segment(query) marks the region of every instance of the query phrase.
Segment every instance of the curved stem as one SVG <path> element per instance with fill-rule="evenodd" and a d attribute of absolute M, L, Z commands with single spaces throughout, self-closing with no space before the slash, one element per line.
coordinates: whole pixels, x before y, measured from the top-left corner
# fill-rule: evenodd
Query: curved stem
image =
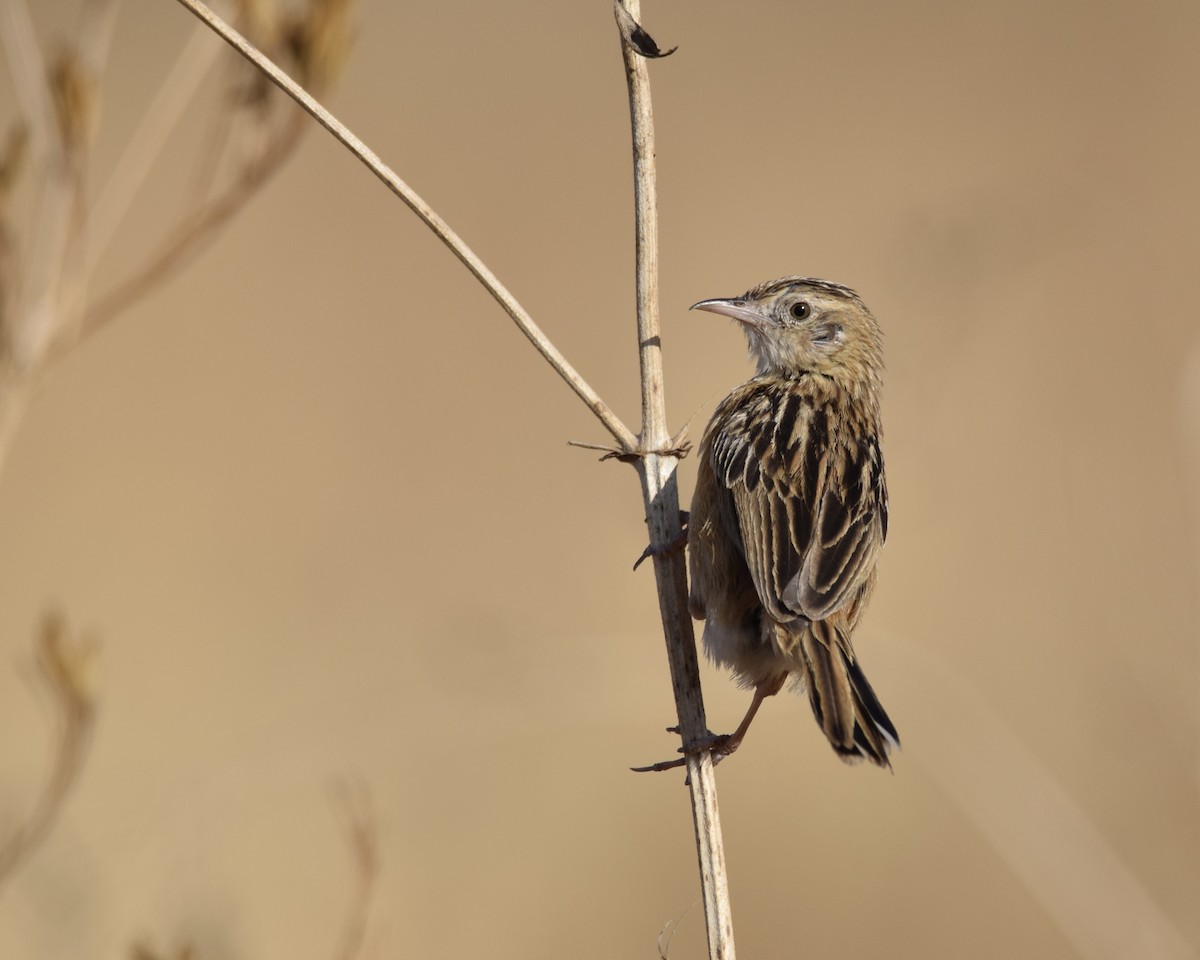
<path fill-rule="evenodd" d="M 65 801 L 76 783 L 86 755 L 95 710 L 84 679 L 88 661 L 94 652 L 90 644 L 67 637 L 65 626 L 57 616 L 48 615 L 43 622 L 37 644 L 38 661 L 43 677 L 54 696 L 60 724 L 59 739 L 48 778 L 28 817 L 0 846 L 0 887 L 43 844 L 58 821 Z"/>
<path fill-rule="evenodd" d="M 251 62 L 353 153 L 359 160 L 418 216 L 483 285 L 540 353 L 602 423 L 624 451 L 633 452 L 639 447 L 637 438 L 571 365 L 546 336 L 516 299 L 500 282 L 483 262 L 428 204 L 357 137 L 284 72 L 199 0 L 177 0 Z"/>

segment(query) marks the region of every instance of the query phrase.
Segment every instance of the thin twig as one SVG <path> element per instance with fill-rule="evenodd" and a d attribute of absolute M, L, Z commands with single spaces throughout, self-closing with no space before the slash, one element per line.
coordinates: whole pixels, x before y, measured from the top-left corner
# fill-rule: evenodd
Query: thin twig
<path fill-rule="evenodd" d="M 905 675 L 920 678 L 927 690 L 937 690 L 940 704 L 928 717 L 956 717 L 956 723 L 934 722 L 919 713 L 912 721 L 926 726 L 917 731 L 924 749 L 918 758 L 945 794 L 977 828 L 1073 946 L 1073 955 L 1102 960 L 1141 956 L 1164 960 L 1196 960 L 1196 951 L 1182 931 L 1046 764 L 1020 740 L 1010 725 L 988 704 L 987 699 L 934 650 L 900 635 L 888 638 L 914 667 Z"/>
<path fill-rule="evenodd" d="M 15 373 L 24 374 L 37 365 L 57 326 L 55 302 L 70 237 L 70 228 L 78 203 L 78 180 L 72 173 L 67 144 L 56 112 L 47 63 L 36 36 L 25 0 L 9 0 L 0 7 L 0 34 L 30 134 L 31 168 L 37 171 L 34 232 L 26 246 L 20 286 L 8 308 L 0 350 L 6 351 Z M 20 397 L 3 396 L 0 423 L 15 424 L 22 401 Z"/>
<path fill-rule="evenodd" d="M 65 318 L 51 358 L 60 357 L 83 338 L 92 334 L 179 269 L 216 239 L 219 230 L 248 204 L 264 183 L 277 173 L 294 152 L 309 126 L 302 111 L 291 112 L 281 125 L 271 125 L 255 155 L 240 167 L 233 178 L 214 198 L 201 194 L 162 244 L 135 273 L 125 278 L 86 311 L 75 307 L 83 302 L 82 291 L 116 224 L 125 213 L 141 179 L 173 123 L 169 114 L 179 115 L 178 104 L 191 93 L 217 52 L 193 40 L 153 103 L 113 178 L 117 186 L 113 207 L 98 208 L 98 224 L 89 224 L 86 266 L 77 285 L 80 294 L 63 311 Z"/>
<path fill-rule="evenodd" d="M 354 873 L 353 889 L 348 907 L 338 948 L 334 956 L 338 960 L 358 960 L 362 953 L 379 870 L 377 830 L 369 795 L 365 788 L 347 784 L 342 785 L 339 793 L 346 809 L 350 830 L 349 844 L 353 861 Z"/>
<path fill-rule="evenodd" d="M 59 737 L 50 774 L 28 817 L 0 846 L 0 885 L 43 844 L 57 820 L 82 767 L 94 715 L 94 707 L 88 688 L 87 674 L 94 649 L 90 643 L 67 637 L 64 623 L 56 615 L 48 615 L 42 624 L 37 645 L 37 657 L 42 675 L 54 696 L 60 724 Z"/>
<path fill-rule="evenodd" d="M 275 64 L 199 0 L 177 0 L 251 62 L 353 153 L 379 179 L 419 217 L 484 286 L 539 352 L 588 407 L 623 449 L 633 452 L 637 447 L 637 438 L 571 365 L 534 322 L 527 312 L 478 257 L 428 204 L 357 137 Z"/>
<path fill-rule="evenodd" d="M 160 153 L 172 129 L 185 114 L 183 104 L 192 97 L 223 47 L 203 31 L 192 34 L 125 147 L 108 180 L 99 192 L 89 213 L 86 236 L 87 256 L 85 274 L 91 275 L 131 205 L 151 166 Z"/>
<path fill-rule="evenodd" d="M 50 151 L 57 136 L 45 60 L 40 49 L 25 0 L 6 0 L 0 7 L 0 39 L 3 43 L 7 63 L 13 79 L 14 94 L 18 100 L 21 114 L 29 126 L 30 149 L 32 156 L 40 158 Z"/>
<path fill-rule="evenodd" d="M 708 734 L 701 689 L 693 626 L 687 607 L 687 589 L 683 551 L 668 548 L 679 541 L 681 530 L 676 471 L 679 455 L 661 452 L 671 443 L 667 425 L 658 306 L 658 248 L 654 128 L 648 71 L 642 49 L 658 50 L 639 25 L 640 0 L 613 0 L 621 35 L 632 127 L 637 238 L 637 298 L 643 420 L 641 443 L 646 452 L 639 464 L 659 600 L 681 737 L 685 745 L 703 740 Z M 700 870 L 710 960 L 734 960 L 735 949 L 713 762 L 709 751 L 685 752 Z"/>
<path fill-rule="evenodd" d="M 304 131 L 306 121 L 303 114 L 295 113 L 256 159 L 247 165 L 217 199 L 203 205 L 181 223 L 155 255 L 134 274 L 88 309 L 79 324 L 78 340 L 96 332 L 152 287 L 176 270 L 216 238 L 218 229 L 243 208 L 265 181 L 278 171 L 293 151 Z M 62 341 L 56 348 L 56 355 L 62 355 L 75 341 Z"/>
<path fill-rule="evenodd" d="M 80 23 L 77 35 L 79 39 L 80 55 L 86 69 L 90 71 L 98 82 L 107 64 L 113 34 L 121 0 L 91 0 L 80 10 Z"/>
<path fill-rule="evenodd" d="M 669 954 L 672 941 L 680 925 L 698 901 L 693 901 L 679 916 L 666 923 L 660 930 L 657 942 L 657 947 L 660 960 L 669 960 Z"/>

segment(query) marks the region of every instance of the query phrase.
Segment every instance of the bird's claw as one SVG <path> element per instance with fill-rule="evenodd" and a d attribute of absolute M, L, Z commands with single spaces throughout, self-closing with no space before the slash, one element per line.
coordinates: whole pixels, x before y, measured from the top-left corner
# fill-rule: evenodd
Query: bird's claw
<path fill-rule="evenodd" d="M 646 559 L 656 556 L 666 555 L 686 547 L 688 538 L 687 532 L 689 516 L 689 511 L 680 510 L 679 514 L 682 531 L 665 545 L 656 547 L 652 544 L 648 545 L 633 565 L 633 570 L 637 570 Z"/>
<path fill-rule="evenodd" d="M 731 734 L 714 734 L 710 732 L 704 736 L 683 745 L 676 751 L 685 755 L 671 760 L 657 762 L 646 766 L 629 768 L 635 772 L 661 772 L 685 766 L 687 755 L 709 753 L 714 766 L 736 751 L 742 741 Z M 667 733 L 680 733 L 678 727 L 668 727 Z"/>
<path fill-rule="evenodd" d="M 686 759 L 681 757 L 673 760 L 657 762 L 649 765 L 629 768 L 634 772 L 662 772 L 680 767 L 686 763 Z"/>

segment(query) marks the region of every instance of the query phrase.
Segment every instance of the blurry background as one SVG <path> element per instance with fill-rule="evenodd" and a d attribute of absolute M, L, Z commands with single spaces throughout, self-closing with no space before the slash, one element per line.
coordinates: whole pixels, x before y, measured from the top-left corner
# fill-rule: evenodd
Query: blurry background
<path fill-rule="evenodd" d="M 165 954 L 189 942 L 199 958 L 332 957 L 355 882 L 338 782 L 364 786 L 376 815 L 381 869 L 363 956 L 654 957 L 659 929 L 682 916 L 671 957 L 703 956 L 703 925 L 683 775 L 634 776 L 626 767 L 671 756 L 673 709 L 650 568 L 629 572 L 646 539 L 634 471 L 565 445 L 608 438 L 456 260 L 343 149 L 320 131 L 194 266 L 53 366 L 36 394 L 0 481 L 0 826 L 15 826 L 33 803 L 53 749 L 53 710 L 35 681 L 30 638 L 51 603 L 102 641 L 97 723 L 83 776 L 46 846 L 0 890 L 0 957 L 121 957 L 140 938 Z M 1200 354 L 1195 267 L 1199 253 L 1196 4 L 722 3 L 646 3 L 644 24 L 673 57 L 651 64 L 661 189 L 662 293 L 669 415 L 698 436 L 715 402 L 750 372 L 738 330 L 686 306 L 792 272 L 854 285 L 887 330 L 886 441 L 893 520 L 878 591 L 855 644 L 905 743 L 892 775 L 838 763 L 799 697 L 770 701 L 743 750 L 719 774 L 738 945 L 744 957 L 1189 957 L 1200 942 L 1200 758 L 1197 635 Z M 330 106 L 467 238 L 619 415 L 637 427 L 630 154 L 625 86 L 610 3 L 361 2 L 354 50 Z M 117 24 L 94 160 L 100 184 L 197 24 L 168 0 L 127 0 Z M 96 287 L 137 263 L 177 210 L 225 89 L 215 78 L 193 103 L 103 263 Z M 715 731 L 734 726 L 749 696 L 706 667 L 707 710 Z M 47 50 L 77 27 L 75 2 L 38 0 L 34 14 Z M 11 81 L 4 80 L 4 122 L 17 116 Z M 696 463 L 681 466 L 686 500 Z"/>

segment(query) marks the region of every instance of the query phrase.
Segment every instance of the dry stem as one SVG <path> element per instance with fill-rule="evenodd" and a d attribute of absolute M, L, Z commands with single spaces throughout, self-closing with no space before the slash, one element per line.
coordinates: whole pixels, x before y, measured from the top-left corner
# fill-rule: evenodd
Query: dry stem
<path fill-rule="evenodd" d="M 172 129 L 187 114 L 184 108 L 224 47 L 203 31 L 196 31 L 176 59 L 174 65 L 129 140 L 89 212 L 86 233 L 86 256 L 85 277 L 91 276 L 124 217 L 128 212 L 150 169 L 162 150 Z M 222 112 L 219 119 L 227 125 L 230 118 L 228 113 Z M 213 138 L 214 144 L 223 142 L 223 138 Z"/>
<path fill-rule="evenodd" d="M 93 333 L 177 269 L 214 239 L 218 230 L 248 202 L 265 180 L 280 169 L 285 159 L 290 156 L 304 131 L 305 119 L 304 114 L 298 113 L 290 117 L 283 130 L 276 135 L 259 156 L 242 170 L 236 180 L 214 201 L 205 203 L 180 224 L 154 257 L 85 312 L 80 325 L 79 338 L 85 337 Z M 71 345 L 64 342 L 62 350 Z"/>
<path fill-rule="evenodd" d="M 28 241 L 20 246 L 0 206 L 0 469 L 22 419 L 30 393 L 45 366 L 173 272 L 213 237 L 293 151 L 308 123 L 298 110 L 270 129 L 257 156 L 240 165 L 232 179 L 215 197 L 201 197 L 144 265 L 89 308 L 86 304 L 89 282 L 101 254 L 171 124 L 167 111 L 176 110 L 189 94 L 212 52 L 190 48 L 170 77 L 126 153 L 96 212 L 86 210 L 85 193 L 88 159 L 103 72 L 119 0 L 91 0 L 82 10 L 80 36 L 50 64 L 38 44 L 26 0 L 8 0 L 0 5 L 0 40 L 14 78 L 31 157 L 26 172 L 31 182 L 35 209 Z M 303 48 L 292 53 L 316 86 L 326 85 L 337 72 L 343 52 L 347 0 L 313 0 L 305 15 L 290 22 Z M 11 192 L 14 180 L 6 147 L 4 192 Z"/>
<path fill-rule="evenodd" d="M 346 783 L 339 790 L 340 798 L 344 803 L 350 828 L 349 845 L 354 867 L 354 884 L 338 947 L 334 955 L 336 960 L 356 960 L 362 953 L 379 870 L 377 830 L 369 795 L 365 789 Z"/>
<path fill-rule="evenodd" d="M 45 841 L 75 783 L 85 757 L 94 713 L 87 677 L 93 648 L 90 643 L 68 637 L 63 622 L 56 615 L 48 615 L 43 622 L 37 642 L 37 660 L 43 677 L 54 696 L 60 730 L 51 771 L 41 793 L 27 818 L 0 847 L 0 884 L 14 873 Z"/>
<path fill-rule="evenodd" d="M 658 303 L 657 202 L 653 116 L 646 59 L 636 51 L 631 34 L 640 16 L 640 0 L 613 1 L 621 34 L 632 126 L 637 237 L 637 293 L 639 354 L 641 365 L 643 425 L 641 439 L 645 454 L 639 463 L 659 600 L 681 737 L 685 744 L 698 742 L 708 734 L 702 697 L 692 621 L 687 608 L 687 588 L 683 551 L 667 549 L 681 536 L 676 471 L 679 457 L 662 451 L 668 444 Z M 685 754 L 701 877 L 710 959 L 734 960 L 735 952 L 714 769 L 709 751 Z"/>
<path fill-rule="evenodd" d="M 333 956 L 335 960 L 359 960 L 363 956 L 368 923 L 379 871 L 379 859 L 376 823 L 367 789 L 346 783 L 338 784 L 337 799 L 344 805 L 349 827 L 348 845 L 353 867 L 353 885 L 339 941 Z M 200 954 L 191 942 L 184 942 L 170 952 L 161 952 L 144 939 L 134 943 L 130 950 L 130 960 L 199 960 Z"/>

